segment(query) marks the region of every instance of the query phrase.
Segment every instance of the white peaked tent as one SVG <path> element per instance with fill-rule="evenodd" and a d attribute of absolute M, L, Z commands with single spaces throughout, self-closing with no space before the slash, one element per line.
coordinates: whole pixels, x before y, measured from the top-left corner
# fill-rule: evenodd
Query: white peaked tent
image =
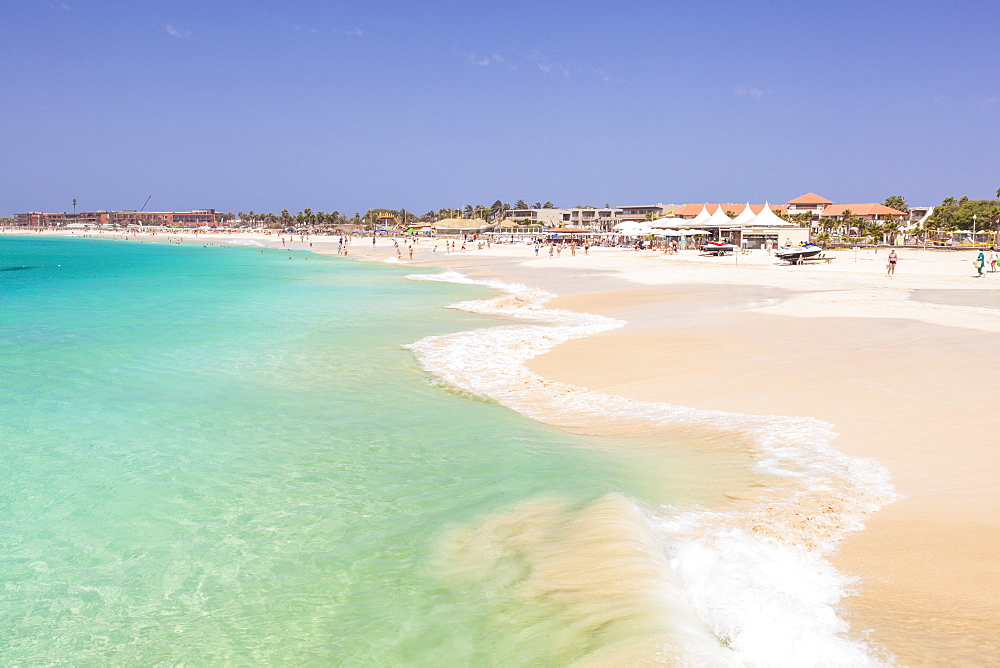
<path fill-rule="evenodd" d="M 614 226 L 620 235 L 635 236 L 642 236 L 647 235 L 653 232 L 653 228 L 649 222 L 627 221 Z"/>
<path fill-rule="evenodd" d="M 759 214 L 746 223 L 745 226 L 760 227 L 789 226 L 790 223 L 782 219 L 773 212 L 767 202 L 765 201 L 764 207 Z"/>
<path fill-rule="evenodd" d="M 724 212 L 722 205 L 719 205 L 715 213 L 699 224 L 699 226 L 706 227 L 729 227 L 732 223 L 732 219 Z"/>
<path fill-rule="evenodd" d="M 702 209 L 695 218 L 683 222 L 686 226 L 697 227 L 702 225 L 706 221 L 712 217 L 708 212 L 707 205 L 703 205 Z"/>
<path fill-rule="evenodd" d="M 735 226 L 742 226 L 747 224 L 756 217 L 750 205 L 747 203 L 744 209 L 733 219 L 732 224 Z"/>

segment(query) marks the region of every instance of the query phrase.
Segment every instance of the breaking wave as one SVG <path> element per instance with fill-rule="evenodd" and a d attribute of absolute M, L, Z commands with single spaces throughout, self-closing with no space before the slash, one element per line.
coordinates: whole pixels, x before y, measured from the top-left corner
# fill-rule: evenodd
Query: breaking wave
<path fill-rule="evenodd" d="M 521 285 L 474 280 L 451 270 L 437 275 L 411 275 L 411 279 L 483 285 L 502 291 L 497 297 L 453 304 L 452 308 L 530 321 L 426 338 L 409 345 L 424 368 L 456 388 L 497 401 L 533 419 L 554 424 L 572 424 L 603 419 L 667 427 L 704 427 L 747 435 L 752 445 L 754 466 L 767 482 L 720 508 L 665 506 L 648 508 L 622 497 L 600 499 L 596 504 L 627 505 L 614 519 L 619 526 L 625 517 L 644 525 L 631 530 L 656 537 L 642 568 L 658 575 L 645 578 L 646 586 L 662 589 L 653 600 L 670 622 L 662 636 L 650 631 L 645 639 L 633 638 L 631 651 L 624 644 L 615 650 L 620 658 L 689 664 L 768 665 L 881 665 L 892 661 L 885 652 L 849 635 L 849 623 L 838 615 L 838 604 L 854 582 L 825 559 L 847 533 L 862 529 L 867 515 L 897 498 L 886 469 L 873 460 L 848 456 L 832 446 L 832 425 L 813 418 L 751 415 L 632 400 L 542 378 L 528 369 L 524 363 L 563 342 L 622 327 L 626 322 L 596 315 L 549 309 L 543 305 L 555 295 Z M 607 624 L 623 616 L 642 617 L 620 604 L 595 613 L 593 599 L 601 594 L 583 591 L 577 603 L 589 600 L 588 616 L 607 616 Z M 609 660 L 604 646 L 581 658 L 578 662 Z M 644 614 L 650 613 L 648 592 L 642 591 Z M 635 546 L 635 538 L 622 538 L 624 544 Z M 634 565 L 633 547 L 627 563 Z M 576 544 L 574 550 L 594 549 Z"/>

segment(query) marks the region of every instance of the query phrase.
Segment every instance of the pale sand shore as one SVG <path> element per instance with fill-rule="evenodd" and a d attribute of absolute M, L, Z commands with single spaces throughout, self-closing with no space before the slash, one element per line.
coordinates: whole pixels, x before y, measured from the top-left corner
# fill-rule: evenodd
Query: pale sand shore
<path fill-rule="evenodd" d="M 625 328 L 565 343 L 528 365 L 544 377 L 630 398 L 744 413 L 813 416 L 834 424 L 839 436 L 833 444 L 850 454 L 875 458 L 887 466 L 902 499 L 871 516 L 866 530 L 848 537 L 833 560 L 838 567 L 861 577 L 857 595 L 845 602 L 856 632 L 886 647 L 905 665 L 997 664 L 1000 657 L 1000 449 L 993 444 L 1000 422 L 995 416 L 1000 396 L 1000 381 L 992 371 L 991 357 L 1000 341 L 1000 274 L 974 279 L 970 252 L 902 251 L 898 277 L 884 277 L 885 252 L 843 252 L 832 265 L 778 266 L 764 253 L 737 258 L 664 257 L 659 254 L 596 250 L 589 257 L 536 258 L 529 248 L 496 247 L 432 259 L 469 275 L 527 283 L 563 295 L 550 306 L 606 315 L 630 322 Z"/>
<path fill-rule="evenodd" d="M 848 537 L 833 560 L 840 569 L 861 576 L 856 595 L 844 601 L 855 632 L 885 646 L 905 665 L 986 665 L 1000 663 L 1000 449 L 992 441 L 1000 436 L 1000 383 L 990 362 L 1000 338 L 1000 273 L 973 279 L 972 252 L 902 250 L 896 278 L 885 277 L 885 251 L 839 252 L 835 263 L 795 267 L 781 266 L 760 250 L 743 257 L 703 258 L 688 254 L 666 257 L 658 253 L 594 249 L 589 256 L 536 257 L 527 246 L 500 246 L 450 255 L 431 239 L 418 242 L 413 266 L 446 266 L 471 276 L 523 283 L 561 295 L 550 306 L 620 318 L 630 323 L 621 329 L 566 343 L 529 363 L 532 370 L 545 377 L 624 397 L 751 414 L 813 416 L 831 423 L 840 435 L 833 444 L 849 454 L 874 458 L 886 465 L 902 498 L 872 515 L 865 530 Z M 391 240 L 355 240 L 349 257 L 383 260 L 395 255 Z M 200 242 L 233 243 L 237 238 L 280 248 L 278 237 L 246 234 L 196 237 Z M 313 240 L 315 252 L 336 252 L 336 242 Z M 297 240 L 294 249 L 311 249 Z"/>

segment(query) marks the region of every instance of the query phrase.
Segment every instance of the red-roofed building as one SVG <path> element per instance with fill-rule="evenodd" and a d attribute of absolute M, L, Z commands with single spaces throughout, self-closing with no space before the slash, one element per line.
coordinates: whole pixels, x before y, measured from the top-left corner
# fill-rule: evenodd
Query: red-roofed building
<path fill-rule="evenodd" d="M 893 220 L 902 221 L 908 218 L 908 214 L 877 203 L 861 203 L 859 204 L 832 204 L 824 208 L 823 212 L 819 215 L 823 218 L 842 218 L 848 213 L 855 217 L 865 218 L 872 221 L 886 221 Z"/>
<path fill-rule="evenodd" d="M 787 211 L 790 215 L 794 215 L 804 213 L 809 213 L 815 215 L 821 215 L 826 206 L 833 205 L 833 202 L 814 193 L 811 192 L 788 201 Z"/>
<path fill-rule="evenodd" d="M 159 212 L 127 210 L 72 213 L 50 213 L 30 212 L 15 215 L 15 224 L 19 226 L 46 227 L 83 226 L 88 227 L 92 226 L 115 225 L 121 226 L 130 225 L 204 227 L 224 224 L 229 218 L 228 214 L 220 213 L 213 209 L 203 209 L 187 212 Z"/>

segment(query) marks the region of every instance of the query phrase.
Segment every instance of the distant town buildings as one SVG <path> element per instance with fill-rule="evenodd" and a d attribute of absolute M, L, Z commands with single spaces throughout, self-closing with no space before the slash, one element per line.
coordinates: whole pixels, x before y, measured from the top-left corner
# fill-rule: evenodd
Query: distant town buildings
<path fill-rule="evenodd" d="M 189 227 L 216 226 L 225 224 L 229 218 L 228 214 L 218 212 L 214 209 L 201 209 L 187 212 L 154 212 L 127 210 L 121 211 L 106 211 L 71 213 L 50 213 L 32 212 L 15 214 L 14 221 L 15 226 L 38 227 L 81 227 L 104 226 L 125 226 L 129 225 Z"/>
<path fill-rule="evenodd" d="M 494 218 L 492 223 L 484 219 L 473 226 L 478 229 L 498 223 L 502 226 L 516 223 L 548 228 L 568 226 L 596 231 L 609 231 L 624 222 L 669 221 L 687 222 L 717 230 L 737 230 L 753 226 L 759 229 L 766 220 L 766 227 L 800 227 L 817 234 L 844 222 L 862 220 L 877 224 L 896 222 L 901 230 L 925 220 L 933 211 L 933 207 L 917 207 L 908 212 L 897 211 L 878 203 L 839 204 L 811 192 L 790 200 L 785 204 L 716 203 L 662 204 L 634 204 L 617 207 L 582 206 L 573 208 L 540 207 L 508 210 L 502 220 Z M 122 226 L 201 227 L 224 226 L 232 217 L 211 208 L 185 212 L 105 211 L 74 213 L 46 213 L 34 212 L 15 214 L 14 225 L 30 227 L 71 227 Z M 381 228 L 392 228 L 401 224 L 397 212 L 389 209 L 370 209 L 369 224 L 375 223 Z M 771 233 L 760 231 L 746 236 L 759 235 L 762 240 L 770 239 Z"/>

